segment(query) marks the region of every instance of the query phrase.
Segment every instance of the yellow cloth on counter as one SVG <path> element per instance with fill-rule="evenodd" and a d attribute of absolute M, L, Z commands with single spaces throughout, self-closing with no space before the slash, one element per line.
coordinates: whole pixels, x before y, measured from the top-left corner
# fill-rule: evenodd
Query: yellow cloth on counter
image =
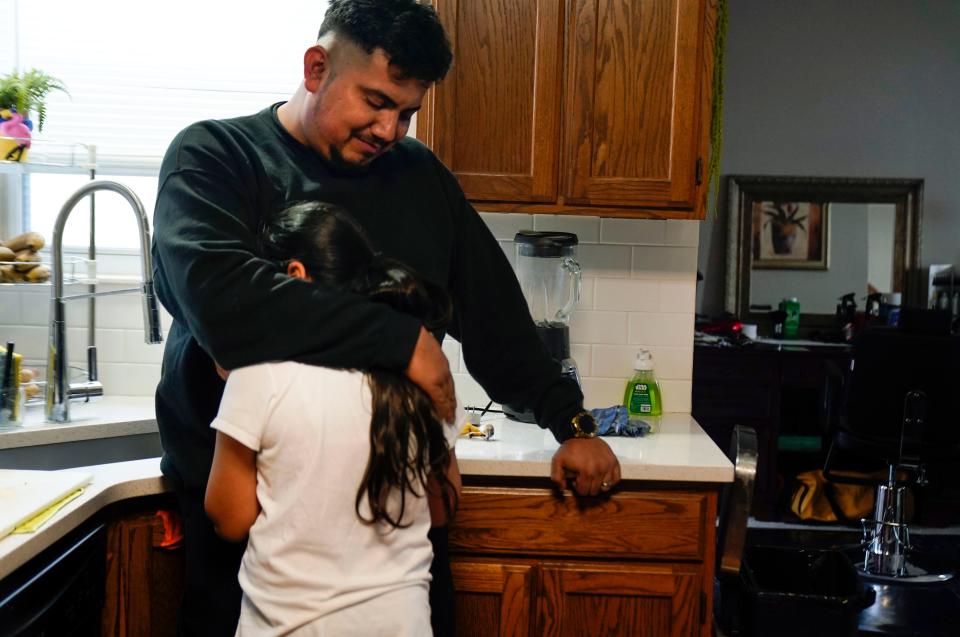
<path fill-rule="evenodd" d="M 14 528 L 11 534 L 18 534 L 33 533 L 45 523 L 64 506 L 81 495 L 84 490 L 83 486 L 72 492 L 43 511 Z"/>

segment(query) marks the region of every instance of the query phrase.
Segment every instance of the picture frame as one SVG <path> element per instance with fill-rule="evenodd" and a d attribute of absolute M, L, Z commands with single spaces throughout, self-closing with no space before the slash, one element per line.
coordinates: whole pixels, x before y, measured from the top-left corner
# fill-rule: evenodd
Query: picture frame
<path fill-rule="evenodd" d="M 780 269 L 829 270 L 829 204 L 825 202 L 770 198 L 751 202 L 751 269 Z"/>

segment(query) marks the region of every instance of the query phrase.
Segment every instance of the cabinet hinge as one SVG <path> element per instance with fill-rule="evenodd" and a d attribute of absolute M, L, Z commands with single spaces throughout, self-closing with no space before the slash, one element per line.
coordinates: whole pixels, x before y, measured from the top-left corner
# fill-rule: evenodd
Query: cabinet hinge
<path fill-rule="evenodd" d="M 697 186 L 702 185 L 702 175 L 703 161 L 702 157 L 697 159 L 695 171 L 695 181 Z"/>

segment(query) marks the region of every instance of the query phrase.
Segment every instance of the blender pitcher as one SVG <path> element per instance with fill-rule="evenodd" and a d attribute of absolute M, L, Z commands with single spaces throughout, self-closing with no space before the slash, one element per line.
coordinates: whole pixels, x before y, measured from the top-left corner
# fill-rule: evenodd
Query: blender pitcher
<path fill-rule="evenodd" d="M 576 362 L 570 357 L 569 320 L 580 298 L 581 282 L 581 268 L 575 257 L 575 250 L 579 240 L 575 234 L 562 232 L 542 232 L 523 230 L 516 234 L 514 241 L 516 245 L 516 274 L 539 336 L 551 355 L 560 363 L 562 374 L 580 383 Z M 504 413 L 510 418 L 524 422 L 535 422 L 533 413 L 526 409 L 504 405 Z"/>
<path fill-rule="evenodd" d="M 516 263 L 516 273 L 533 319 L 538 328 L 559 327 L 568 325 L 570 316 L 580 298 L 581 280 L 581 268 L 575 257 L 575 250 L 578 240 L 576 234 L 560 232 L 537 232 L 524 230 L 517 233 L 514 240 L 517 246 Z"/>

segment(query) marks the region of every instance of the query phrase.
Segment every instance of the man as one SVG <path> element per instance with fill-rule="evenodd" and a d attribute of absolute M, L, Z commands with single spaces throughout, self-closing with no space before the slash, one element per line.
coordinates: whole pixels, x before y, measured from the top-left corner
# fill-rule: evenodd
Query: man
<path fill-rule="evenodd" d="M 223 388 L 214 361 L 227 370 L 271 360 L 293 360 L 322 366 L 361 369 L 380 367 L 402 370 L 431 397 L 440 416 L 451 418 L 455 407 L 452 379 L 437 338 L 410 317 L 365 299 L 291 279 L 259 255 L 257 236 L 265 217 L 295 200 L 319 199 L 344 206 L 359 220 L 383 254 L 400 260 L 449 291 L 455 306 L 449 333 L 461 342 L 467 367 L 495 401 L 532 407 L 541 426 L 550 428 L 562 445 L 554 456 L 551 477 L 563 489 L 570 485 L 581 495 L 599 493 L 620 481 L 619 463 L 604 441 L 587 437 L 590 417 L 583 417 L 582 396 L 575 382 L 564 378 L 539 341 L 509 263 L 453 177 L 423 145 L 404 135 L 429 86 L 444 77 L 453 56 L 433 8 L 411 0 L 331 0 L 317 43 L 303 54 L 303 82 L 290 100 L 249 117 L 193 124 L 174 139 L 162 165 L 155 217 L 154 261 L 157 292 L 175 320 L 167 341 L 156 410 L 164 449 L 163 470 L 175 482 L 185 521 L 187 573 L 179 630 L 188 635 L 232 634 L 239 610 L 240 591 L 236 576 L 243 545 L 230 545 L 217 538 L 203 512 L 203 496 L 215 439 L 209 425 L 216 414 Z M 446 549 L 446 530 L 434 529 L 435 589 L 450 591 Z M 450 630 L 452 603 L 432 597 L 435 630 L 442 635 Z"/>

